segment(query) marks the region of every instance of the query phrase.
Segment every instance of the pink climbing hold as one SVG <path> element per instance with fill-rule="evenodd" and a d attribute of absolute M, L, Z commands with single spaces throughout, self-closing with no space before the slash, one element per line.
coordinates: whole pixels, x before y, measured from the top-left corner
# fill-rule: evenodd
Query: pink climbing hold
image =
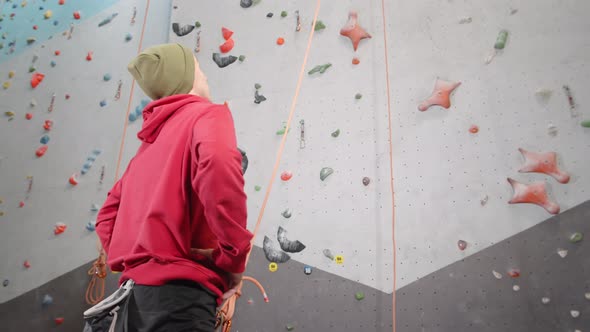
<path fill-rule="evenodd" d="M 36 156 L 40 158 L 41 157 L 45 154 L 48 148 L 48 147 L 49 146 L 45 145 L 41 147 L 36 150 Z"/>
<path fill-rule="evenodd" d="M 79 20 L 81 17 L 81 15 L 79 11 L 75 11 L 73 14 L 74 19 Z"/>
<path fill-rule="evenodd" d="M 91 61 L 93 58 L 93 52 L 88 52 L 86 58 L 87 61 Z"/>
<path fill-rule="evenodd" d="M 73 174 L 69 179 L 69 183 L 73 186 L 77 185 L 78 183 L 77 177 L 76 174 Z"/>
<path fill-rule="evenodd" d="M 458 82 L 451 82 L 437 79 L 434 89 L 430 97 L 422 102 L 417 108 L 421 111 L 425 111 L 432 106 L 436 105 L 442 107 L 446 109 L 450 108 L 451 104 L 450 100 L 450 96 L 455 89 L 462 83 Z"/>
<path fill-rule="evenodd" d="M 24 201 L 20 201 L 22 202 L 19 202 L 19 208 L 23 208 L 25 205 Z"/>
<path fill-rule="evenodd" d="M 229 40 L 233 34 L 233 31 L 230 30 L 224 27 L 222 27 L 222 33 L 223 37 L 225 40 Z"/>
<path fill-rule="evenodd" d="M 370 34 L 358 24 L 358 13 L 354 11 L 350 11 L 348 21 L 346 24 L 340 31 L 341 35 L 349 38 L 353 45 L 353 49 L 356 51 L 360 42 L 362 39 L 371 38 Z"/>
<path fill-rule="evenodd" d="M 467 247 L 467 242 L 463 240 L 459 240 L 457 243 L 458 248 L 462 251 L 464 251 Z"/>
<path fill-rule="evenodd" d="M 557 165 L 557 156 L 555 152 L 538 153 L 527 151 L 519 147 L 519 150 L 525 159 L 525 163 L 519 171 L 524 173 L 529 172 L 543 173 L 551 176 L 561 183 L 564 184 L 568 183 L 570 179 L 570 174 L 560 170 Z"/>
<path fill-rule="evenodd" d="M 28 269 L 29 267 L 30 269 L 31 265 L 29 261 L 27 260 L 25 260 L 23 264 L 24 267 Z"/>
<path fill-rule="evenodd" d="M 559 205 L 551 201 L 548 196 L 545 183 L 543 182 L 536 182 L 528 185 L 518 182 L 514 179 L 508 178 L 508 180 L 514 191 L 512 199 L 507 203 L 511 204 L 526 203 L 539 205 L 552 214 L 556 214 L 559 213 L 560 209 Z"/>

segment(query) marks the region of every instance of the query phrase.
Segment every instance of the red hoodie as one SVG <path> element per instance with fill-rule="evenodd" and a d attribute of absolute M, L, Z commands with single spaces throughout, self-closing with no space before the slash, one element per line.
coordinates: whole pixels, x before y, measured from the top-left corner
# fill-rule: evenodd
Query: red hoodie
<path fill-rule="evenodd" d="M 241 166 L 242 157 L 237 149 L 234 125 L 230 111 L 226 106 L 212 104 L 206 99 L 191 95 L 175 95 L 154 101 L 147 105 L 143 112 L 144 123 L 138 137 L 143 143 L 120 180 L 114 185 L 97 217 L 96 231 L 108 256 L 108 264 L 113 271 L 123 271 L 120 282 L 130 279 L 141 285 L 162 285 L 171 280 L 191 280 L 202 284 L 220 297 L 229 288 L 224 272 L 241 273 L 245 270 L 246 257 L 250 249 L 251 234 L 247 229 L 246 195 L 243 190 L 244 182 Z M 213 261 L 189 254 L 191 248 L 207 249 L 214 248 Z"/>

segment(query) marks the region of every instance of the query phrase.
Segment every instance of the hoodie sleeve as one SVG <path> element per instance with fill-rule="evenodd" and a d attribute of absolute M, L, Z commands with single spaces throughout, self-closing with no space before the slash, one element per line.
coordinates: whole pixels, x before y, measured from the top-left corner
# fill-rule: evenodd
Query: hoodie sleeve
<path fill-rule="evenodd" d="M 121 187 L 122 179 L 121 179 L 115 183 L 115 184 L 107 196 L 105 203 L 98 213 L 96 221 L 96 232 L 101 242 L 103 248 L 108 257 L 110 243 L 115 221 L 117 216 L 121 195 Z"/>
<path fill-rule="evenodd" d="M 247 224 L 246 194 L 244 192 L 244 181 L 241 165 L 241 155 L 237 148 L 234 125 L 229 109 L 225 106 L 216 106 L 198 119 L 193 129 L 192 150 L 194 154 L 193 160 L 197 168 L 192 185 L 204 207 L 205 217 L 210 228 L 217 238 L 219 243 L 218 248 L 214 248 L 212 257 L 215 265 L 226 272 L 235 273 L 242 273 L 245 269 L 246 258 L 250 250 L 252 235 L 246 228 Z"/>

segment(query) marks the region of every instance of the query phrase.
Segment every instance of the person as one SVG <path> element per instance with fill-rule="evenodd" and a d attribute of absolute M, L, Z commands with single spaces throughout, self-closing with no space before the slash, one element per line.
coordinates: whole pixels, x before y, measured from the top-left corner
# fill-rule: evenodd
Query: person
<path fill-rule="evenodd" d="M 252 233 L 246 229 L 247 215 L 241 155 L 237 147 L 234 123 L 228 106 L 211 103 L 207 79 L 190 50 L 179 44 L 165 44 L 146 49 L 129 63 L 128 69 L 144 92 L 153 100 L 143 110 L 143 125 L 137 135 L 142 143 L 123 175 L 114 185 L 97 217 L 96 230 L 108 258 L 107 263 L 112 270 L 122 272 L 120 284 L 132 279 L 135 284 L 128 301 L 127 316 L 128 331 L 214 331 L 216 307 L 235 292 L 240 283 L 251 246 Z"/>

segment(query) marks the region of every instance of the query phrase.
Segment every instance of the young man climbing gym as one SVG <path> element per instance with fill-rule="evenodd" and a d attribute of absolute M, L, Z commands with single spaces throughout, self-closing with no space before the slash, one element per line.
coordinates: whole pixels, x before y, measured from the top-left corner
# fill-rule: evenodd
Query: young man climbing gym
<path fill-rule="evenodd" d="M 247 216 L 241 155 L 237 148 L 233 119 L 227 106 L 211 104 L 207 79 L 191 51 L 179 44 L 165 44 L 146 49 L 129 63 L 128 69 L 144 92 L 154 100 L 143 110 L 143 125 L 137 136 L 143 142 L 120 180 L 115 183 L 97 217 L 96 230 L 108 258 L 107 262 L 112 270 L 122 272 L 120 282 L 132 289 L 111 316 L 116 331 L 142 332 L 153 331 L 214 331 L 216 307 L 235 292 L 242 279 L 252 235 L 246 228 Z M 87 323 L 91 320 L 85 313 Z"/>

